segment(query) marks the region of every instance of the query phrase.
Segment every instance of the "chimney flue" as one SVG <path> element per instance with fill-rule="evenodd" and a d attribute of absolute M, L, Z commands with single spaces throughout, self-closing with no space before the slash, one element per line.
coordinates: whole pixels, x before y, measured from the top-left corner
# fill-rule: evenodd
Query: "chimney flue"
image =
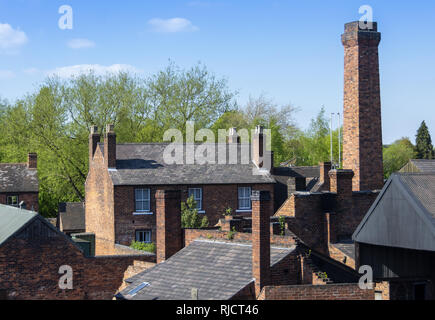
<path fill-rule="evenodd" d="M 35 153 L 29 153 L 28 156 L 27 167 L 30 169 L 37 169 L 37 154 Z"/>
<path fill-rule="evenodd" d="M 104 144 L 104 151 L 105 163 L 108 169 L 109 168 L 116 168 L 116 135 L 114 131 L 114 126 L 113 124 L 109 124 L 106 126 L 106 130 Z"/>
<path fill-rule="evenodd" d="M 330 191 L 336 193 L 339 198 L 347 198 L 352 197 L 353 188 L 352 185 L 352 179 L 354 176 L 354 172 L 351 170 L 332 170 L 329 172 L 330 182 Z"/>
<path fill-rule="evenodd" d="M 89 141 L 89 162 L 90 164 L 93 158 L 97 147 L 99 142 L 100 142 L 100 135 L 98 132 L 98 127 L 96 126 L 91 126 L 90 130 Z"/>
<path fill-rule="evenodd" d="M 156 199 L 156 220 L 157 232 L 156 236 L 157 240 L 157 263 L 161 263 L 182 249 L 181 207 L 181 192 L 178 190 L 157 190 L 155 195 Z"/>
<path fill-rule="evenodd" d="M 258 168 L 262 168 L 264 164 L 263 162 L 264 146 L 264 138 L 263 127 L 258 125 L 255 129 L 253 140 L 253 160 L 256 165 Z"/>
<path fill-rule="evenodd" d="M 252 273 L 255 280 L 255 289 L 256 297 L 258 297 L 263 287 L 270 284 L 270 227 L 271 205 L 271 197 L 269 191 L 253 191 L 251 196 L 252 206 Z"/>

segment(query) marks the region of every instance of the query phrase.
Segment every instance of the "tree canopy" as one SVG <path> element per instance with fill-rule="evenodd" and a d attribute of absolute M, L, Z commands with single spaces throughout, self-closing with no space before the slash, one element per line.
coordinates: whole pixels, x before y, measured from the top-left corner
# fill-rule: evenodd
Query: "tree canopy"
<path fill-rule="evenodd" d="M 271 147 L 274 152 L 275 165 L 286 164 L 311 166 L 330 159 L 330 139 L 329 124 L 324 107 L 312 120 L 308 129 L 302 130 L 296 125 L 295 114 L 299 109 L 290 104 L 280 105 L 265 96 L 251 97 L 243 107 L 236 103 L 237 92 L 231 91 L 225 78 L 218 78 L 203 65 L 198 64 L 188 69 L 182 69 L 170 62 L 167 67 L 151 76 L 143 77 L 127 73 L 108 74 L 103 76 L 90 73 L 67 79 L 49 77 L 32 93 L 26 95 L 12 104 L 0 98 L 0 162 L 25 162 L 28 152 L 36 152 L 38 156 L 38 172 L 40 183 L 40 213 L 46 216 L 55 216 L 59 202 L 84 201 L 84 185 L 88 170 L 88 138 L 90 126 L 97 125 L 101 134 L 108 123 L 116 125 L 117 142 L 162 142 L 165 130 L 175 128 L 185 133 L 187 121 L 194 121 L 196 130 L 208 128 L 215 132 L 216 138 L 219 129 L 242 128 L 250 130 L 261 124 L 272 131 Z M 414 148 L 408 139 L 401 139 L 384 150 L 385 172 L 386 177 L 403 166 L 406 161 L 414 156 Z M 429 132 L 424 121 L 417 134 L 417 157 L 429 159 L 434 156 Z M 333 138 L 333 159 L 338 162 L 338 129 L 332 132 Z"/>
<path fill-rule="evenodd" d="M 427 126 L 425 122 L 426 121 L 423 121 L 417 132 L 416 139 L 416 154 L 418 159 L 435 159 L 435 153 L 434 148 L 432 144 L 431 137 Z"/>

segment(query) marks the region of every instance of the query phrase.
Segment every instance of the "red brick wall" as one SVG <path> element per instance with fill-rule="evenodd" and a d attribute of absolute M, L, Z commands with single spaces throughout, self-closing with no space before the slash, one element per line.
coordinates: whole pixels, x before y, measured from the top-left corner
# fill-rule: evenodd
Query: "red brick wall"
<path fill-rule="evenodd" d="M 155 194 L 158 189 L 167 190 L 181 190 L 181 201 L 186 202 L 188 195 L 188 189 L 191 187 L 200 187 L 203 191 L 203 206 L 209 221 L 209 226 L 213 226 L 222 218 L 226 208 L 231 207 L 236 215 L 235 211 L 238 206 L 238 187 L 243 185 L 180 185 L 172 186 L 168 185 L 166 186 L 116 186 L 114 191 L 115 195 L 115 219 L 116 223 L 115 227 L 116 241 L 121 244 L 129 245 L 135 236 L 135 230 L 147 229 L 152 230 L 152 236 L 154 243 L 156 240 L 156 209 Z M 151 201 L 150 208 L 152 215 L 132 215 L 135 210 L 135 188 L 149 188 Z M 269 190 L 273 200 L 273 184 L 255 184 L 242 186 L 249 186 L 253 189 Z"/>
<path fill-rule="evenodd" d="M 230 233 L 229 231 L 210 230 L 204 229 L 184 229 L 184 245 L 187 246 L 193 241 L 200 238 L 202 239 L 225 240 L 229 240 L 228 237 Z M 295 241 L 292 237 L 275 235 L 271 235 L 270 241 L 271 245 L 286 247 L 290 247 L 296 245 Z M 251 233 L 243 233 L 237 232 L 233 234 L 233 241 L 240 242 L 251 242 Z"/>
<path fill-rule="evenodd" d="M 104 163 L 103 155 L 100 148 L 97 148 L 94 156 L 94 160 L 89 163 L 89 171 L 85 185 L 86 198 L 85 205 L 85 210 L 86 232 L 94 233 L 96 237 L 111 242 L 115 243 L 115 229 L 114 206 L 114 190 L 112 182 L 107 169 Z M 99 250 L 96 246 L 96 255 L 105 254 L 105 252 Z"/>
<path fill-rule="evenodd" d="M 37 192 L 27 193 L 18 192 L 16 193 L 0 193 L 0 204 L 7 204 L 7 196 L 12 195 L 18 195 L 18 203 L 22 201 L 24 201 L 26 205 L 26 209 L 28 210 L 32 210 L 37 212 L 39 209 L 38 193 Z"/>
<path fill-rule="evenodd" d="M 138 255 L 85 258 L 82 253 L 66 236 L 51 229 L 37 219 L 21 232 L 12 237 L 0 247 L 0 288 L 6 290 L 9 299 L 111 299 L 121 285 L 126 270 L 136 260 L 154 262 L 156 256 L 144 255 Z M 73 271 L 73 290 L 60 290 L 58 284 L 59 280 L 62 275 L 58 273 L 61 265 L 71 266 Z"/>
<path fill-rule="evenodd" d="M 287 286 L 266 286 L 260 296 L 259 300 L 374 300 L 375 295 L 373 290 L 363 290 L 359 289 L 358 284 L 331 284 L 327 285 L 309 285 Z"/>

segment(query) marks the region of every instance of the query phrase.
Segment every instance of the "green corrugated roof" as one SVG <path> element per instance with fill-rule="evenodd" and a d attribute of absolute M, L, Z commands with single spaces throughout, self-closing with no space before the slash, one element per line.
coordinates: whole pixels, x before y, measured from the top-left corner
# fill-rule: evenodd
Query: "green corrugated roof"
<path fill-rule="evenodd" d="M 37 213 L 30 211 L 17 208 L 0 204 L 0 245 L 16 232 L 23 226 L 32 219 L 37 216 Z"/>

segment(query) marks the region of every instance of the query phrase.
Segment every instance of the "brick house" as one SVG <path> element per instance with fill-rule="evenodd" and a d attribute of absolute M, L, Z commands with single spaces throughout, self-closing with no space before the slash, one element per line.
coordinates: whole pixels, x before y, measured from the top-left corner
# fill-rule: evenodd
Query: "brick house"
<path fill-rule="evenodd" d="M 185 201 L 190 196 L 194 196 L 200 214 L 207 216 L 210 225 L 215 225 L 229 207 L 233 214 L 250 216 L 252 210 L 250 196 L 253 189 L 269 190 L 273 199 L 275 180 L 268 171 L 259 169 L 259 157 L 251 156 L 250 144 L 243 145 L 232 140 L 223 146 L 229 150 L 233 144 L 236 148 L 238 157 L 235 164 L 218 164 L 219 143 L 215 145 L 216 163 L 198 164 L 166 164 L 163 158 L 168 143 L 117 144 L 113 126 L 107 125 L 104 143 L 100 143 L 100 136 L 97 132 L 97 128 L 93 127 L 89 139 L 89 171 L 85 185 L 86 195 L 85 209 L 86 215 L 86 231 L 96 234 L 97 239 L 111 243 L 130 245 L 133 240 L 152 242 L 156 242 L 156 204 L 155 195 L 157 189 L 168 190 L 181 190 L 181 200 Z M 249 159 L 245 165 L 241 160 L 242 149 L 246 146 Z M 254 145 L 262 140 L 262 129 L 258 127 L 258 134 L 254 140 Z M 186 157 L 186 144 L 180 145 L 183 149 Z M 194 145 L 196 152 L 201 145 Z"/>
<path fill-rule="evenodd" d="M 38 203 L 39 184 L 37 172 L 37 155 L 34 153 L 29 153 L 27 163 L 0 163 L 0 204 L 4 204 L 31 210 L 38 211 L 39 207 Z"/>
<path fill-rule="evenodd" d="M 56 228 L 40 215 L 35 212 L 4 205 L 0 205 L 0 299 L 21 300 L 64 300 L 103 299 L 111 300 L 123 283 L 125 273 L 138 262 L 154 264 L 156 255 L 134 251 L 129 248 L 119 248 L 118 254 L 113 256 L 85 256 L 79 246 L 67 236 Z M 65 272 L 59 272 L 62 265 L 71 267 L 73 289 L 61 289 L 58 284 Z"/>

